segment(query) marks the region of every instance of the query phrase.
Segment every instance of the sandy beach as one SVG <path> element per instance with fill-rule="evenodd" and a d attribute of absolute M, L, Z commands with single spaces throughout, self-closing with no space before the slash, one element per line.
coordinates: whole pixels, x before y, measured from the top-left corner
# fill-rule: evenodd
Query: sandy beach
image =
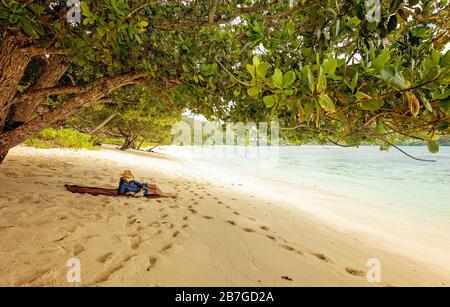
<path fill-rule="evenodd" d="M 199 171 L 194 164 L 167 154 L 131 151 L 123 152 L 108 147 L 98 151 L 53 149 L 42 149 L 20 146 L 13 149 L 0 167 L 0 286 L 346 286 L 350 285 L 367 286 L 449 286 L 450 282 L 448 235 L 429 237 L 435 232 L 424 233 L 409 225 L 398 225 L 393 229 L 394 220 L 377 228 L 371 215 L 364 212 L 364 206 L 355 211 L 335 204 L 348 203 L 346 199 L 318 190 L 305 190 L 283 200 L 259 192 L 244 181 L 232 180 L 211 170 L 210 175 Z M 64 187 L 64 183 L 103 187 L 116 187 L 121 173 L 125 169 L 132 169 L 137 180 L 155 183 L 164 191 L 177 194 L 177 199 L 150 199 L 83 195 L 70 193 Z M 369 283 L 366 277 L 367 259 L 378 258 L 382 265 L 382 280 L 378 283 Z M 66 278 L 69 258 L 78 258 L 81 264 L 81 283 L 69 283 Z M 324 206 L 315 209 L 315 199 L 319 199 Z M 418 241 L 408 241 L 405 232 Z M 361 222 L 350 225 L 349 220 Z"/>

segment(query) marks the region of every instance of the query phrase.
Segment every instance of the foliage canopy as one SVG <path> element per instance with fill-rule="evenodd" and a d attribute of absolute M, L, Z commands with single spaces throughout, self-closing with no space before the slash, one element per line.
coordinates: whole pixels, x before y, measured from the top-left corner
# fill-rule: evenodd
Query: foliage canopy
<path fill-rule="evenodd" d="M 18 79 L 12 96 L 0 98 L 4 118 L 14 118 L 9 109 L 13 98 L 21 102 L 24 94 L 37 95 L 36 88 L 30 93 L 48 61 L 54 58 L 63 58 L 68 67 L 54 84 L 46 87 L 43 104 L 53 103 L 48 115 L 5 123 L 0 141 L 3 148 L 9 148 L 25 137 L 99 100 L 108 99 L 121 86 L 143 88 L 160 101 L 176 102 L 179 109 L 187 108 L 208 118 L 227 121 L 259 121 L 278 120 L 285 131 L 284 136 L 296 142 L 319 141 L 351 146 L 372 142 L 387 148 L 399 140 L 411 138 L 429 141 L 430 151 L 436 151 L 436 141 L 440 135 L 448 135 L 450 122 L 450 53 L 445 50 L 449 40 L 449 4 L 447 0 L 431 1 L 405 0 L 381 1 L 379 22 L 372 18 L 377 11 L 364 0 L 312 0 L 274 1 L 252 0 L 169 1 L 117 0 L 95 1 L 81 1 L 81 24 L 76 25 L 66 22 L 66 1 L 0 1 L 0 23 L 4 49 L 11 36 L 15 37 L 20 49 L 31 55 Z M 5 81 L 0 78 L 0 87 L 6 88 Z"/>

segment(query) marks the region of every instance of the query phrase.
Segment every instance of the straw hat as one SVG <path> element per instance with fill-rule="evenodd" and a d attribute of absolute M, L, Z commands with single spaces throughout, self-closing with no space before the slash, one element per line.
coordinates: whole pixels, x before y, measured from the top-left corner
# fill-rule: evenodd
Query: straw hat
<path fill-rule="evenodd" d="M 135 180 L 134 179 L 134 177 L 131 171 L 129 170 L 125 170 L 121 176 L 124 180 L 129 181 Z"/>

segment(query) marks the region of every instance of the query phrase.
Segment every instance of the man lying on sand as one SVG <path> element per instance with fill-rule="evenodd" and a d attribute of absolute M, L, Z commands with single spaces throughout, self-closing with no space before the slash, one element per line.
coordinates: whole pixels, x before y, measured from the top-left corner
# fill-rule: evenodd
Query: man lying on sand
<path fill-rule="evenodd" d="M 134 180 L 134 176 L 130 170 L 125 170 L 121 176 L 119 184 L 118 193 L 120 195 L 135 196 L 133 197 L 141 196 L 141 194 L 146 197 L 154 196 L 169 197 L 175 197 L 168 193 L 162 192 L 159 187 L 153 184 L 141 183 Z"/>

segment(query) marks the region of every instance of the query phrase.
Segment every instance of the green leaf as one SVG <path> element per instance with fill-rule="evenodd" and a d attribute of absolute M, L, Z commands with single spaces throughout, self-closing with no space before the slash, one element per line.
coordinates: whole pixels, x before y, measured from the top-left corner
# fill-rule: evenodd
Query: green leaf
<path fill-rule="evenodd" d="M 384 101 L 382 100 L 375 99 L 371 99 L 369 100 L 365 100 L 360 102 L 360 108 L 367 111 L 371 111 L 373 112 L 379 110 L 384 105 Z"/>
<path fill-rule="evenodd" d="M 442 67 L 446 67 L 450 66 L 450 50 L 446 52 L 444 56 L 443 54 L 440 59 L 440 64 L 438 64 Z"/>
<path fill-rule="evenodd" d="M 359 75 L 357 71 L 352 79 L 351 86 L 352 91 L 354 91 L 357 86 L 358 79 Z"/>
<path fill-rule="evenodd" d="M 263 62 L 256 66 L 256 73 L 259 78 L 265 78 L 269 68 L 269 65 L 267 63 Z"/>
<path fill-rule="evenodd" d="M 335 112 L 335 105 L 329 96 L 325 94 L 322 94 L 318 96 L 318 101 L 320 105 L 325 111 L 330 112 Z"/>
<path fill-rule="evenodd" d="M 422 102 L 425 107 L 427 111 L 432 112 L 433 112 L 433 109 L 429 101 L 425 96 L 423 93 L 420 97 Z"/>
<path fill-rule="evenodd" d="M 332 58 L 325 60 L 322 67 L 323 67 L 323 72 L 328 75 L 334 75 L 338 64 L 336 59 Z"/>
<path fill-rule="evenodd" d="M 449 88 L 447 89 L 446 90 L 446 91 L 442 93 L 438 92 L 432 93 L 433 98 L 443 100 L 441 99 L 445 99 L 449 97 L 450 95 L 450 88 Z"/>
<path fill-rule="evenodd" d="M 296 78 L 295 72 L 291 70 L 284 74 L 283 78 L 282 79 L 283 87 L 286 89 L 292 86 Z"/>
<path fill-rule="evenodd" d="M 410 87 L 410 82 L 406 80 L 402 74 L 396 68 L 392 66 L 388 66 L 388 67 L 382 69 L 378 75 L 376 76 L 378 77 L 385 81 L 390 85 L 396 89 L 398 90 L 402 90 L 406 89 Z"/>
<path fill-rule="evenodd" d="M 327 76 L 323 75 L 322 71 L 320 71 L 317 83 L 316 89 L 319 93 L 324 91 L 327 87 L 327 82 L 326 77 Z"/>
<path fill-rule="evenodd" d="M 86 3 L 85 1 L 81 1 L 80 4 L 82 12 L 83 15 L 87 17 L 91 17 L 92 16 L 92 12 L 91 14 L 89 7 Z"/>
<path fill-rule="evenodd" d="M 353 28 L 359 25 L 361 21 L 358 17 L 354 16 L 355 17 L 350 18 L 347 23 L 350 28 Z"/>
<path fill-rule="evenodd" d="M 271 108 L 275 105 L 276 101 L 274 97 L 275 96 L 270 95 L 269 96 L 265 96 L 264 95 L 263 100 L 267 108 Z"/>
<path fill-rule="evenodd" d="M 376 69 L 377 72 L 381 71 L 381 69 L 385 68 L 386 64 L 390 59 L 389 49 L 384 49 L 383 50 L 372 62 L 372 63 L 371 67 Z"/>
<path fill-rule="evenodd" d="M 41 5 L 37 4 L 31 4 L 30 9 L 31 7 L 31 9 L 36 15 L 40 15 L 44 13 L 45 9 L 45 7 Z"/>
<path fill-rule="evenodd" d="M 379 110 L 384 105 L 384 101 L 379 99 L 374 99 L 365 93 L 361 92 L 357 92 L 355 95 L 359 102 L 359 107 L 364 110 L 367 111 L 371 111 L 373 112 Z"/>
<path fill-rule="evenodd" d="M 280 89 L 283 89 L 283 75 L 280 69 L 276 68 L 272 77 L 272 79 L 274 86 Z"/>
<path fill-rule="evenodd" d="M 315 89 L 315 82 L 314 77 L 311 70 L 309 65 L 305 66 L 306 75 L 310 91 L 312 92 L 310 93 L 314 93 Z"/>
<path fill-rule="evenodd" d="M 428 149 L 430 153 L 438 153 L 439 151 L 439 144 L 435 141 L 431 140 L 433 141 L 428 141 Z"/>
<path fill-rule="evenodd" d="M 253 61 L 253 65 L 256 66 L 257 66 L 261 63 L 259 58 L 258 56 L 254 56 L 252 60 Z"/>
<path fill-rule="evenodd" d="M 29 36 L 35 39 L 39 38 L 39 34 L 36 32 L 34 24 L 33 26 L 30 21 L 25 19 L 24 18 L 21 22 L 22 24 L 22 28 L 25 33 Z"/>
<path fill-rule="evenodd" d="M 252 97 L 257 96 L 261 91 L 262 90 L 258 87 L 250 87 L 252 88 L 248 88 L 247 91 L 248 95 Z"/>
<path fill-rule="evenodd" d="M 255 66 L 250 64 L 247 64 L 246 67 L 247 70 L 251 75 L 254 80 L 255 77 Z"/>

